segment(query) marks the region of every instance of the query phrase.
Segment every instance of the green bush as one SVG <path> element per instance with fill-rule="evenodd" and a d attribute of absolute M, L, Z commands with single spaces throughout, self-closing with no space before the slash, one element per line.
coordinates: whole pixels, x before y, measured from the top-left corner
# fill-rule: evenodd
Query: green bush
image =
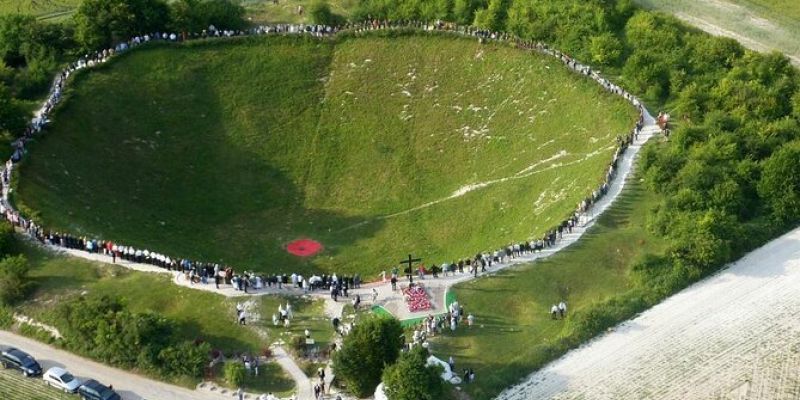
<path fill-rule="evenodd" d="M 162 350 L 158 355 L 158 359 L 164 370 L 178 376 L 184 376 L 198 378 L 203 376 L 205 368 L 209 362 L 209 355 L 211 351 L 211 346 L 207 343 L 196 343 L 189 341 L 184 341 L 176 345 L 170 346 Z"/>
<path fill-rule="evenodd" d="M 800 141 L 796 141 L 783 147 L 764 162 L 763 171 L 758 187 L 759 192 L 773 211 L 775 218 L 783 222 L 793 223 L 800 220 Z"/>
<path fill-rule="evenodd" d="M 233 387 L 241 387 L 245 380 L 246 376 L 246 371 L 245 367 L 242 362 L 236 361 L 229 361 L 224 364 L 223 374 L 226 382 Z"/>
<path fill-rule="evenodd" d="M 45 343 L 51 344 L 55 342 L 56 338 L 48 331 L 40 327 L 25 323 L 20 324 L 18 329 L 18 333 L 22 335 L 36 340 Z"/>
<path fill-rule="evenodd" d="M 29 268 L 26 258 L 21 254 L 16 256 L 8 256 L 0 261 L 0 304 L 11 305 L 25 298 L 29 291 L 32 287 L 32 283 L 27 276 Z"/>
<path fill-rule="evenodd" d="M 104 296 L 99 298 L 82 297 L 64 302 L 55 309 L 55 323 L 64 337 L 64 345 L 68 349 L 116 366 L 131 368 L 176 378 L 183 377 L 197 378 L 202 376 L 209 359 L 211 349 L 209 344 L 183 340 L 173 335 L 177 330 L 177 322 L 152 312 L 137 313 L 129 312 L 119 299 Z"/>
<path fill-rule="evenodd" d="M 97 50 L 108 47 L 122 40 L 126 40 L 134 35 L 155 32 L 163 32 L 169 24 L 169 8 L 163 0 L 83 0 L 74 17 L 76 28 L 76 40 L 88 51 Z"/>
<path fill-rule="evenodd" d="M 0 329 L 7 329 L 11 327 L 14 321 L 13 316 L 13 310 L 7 307 L 0 304 Z"/>

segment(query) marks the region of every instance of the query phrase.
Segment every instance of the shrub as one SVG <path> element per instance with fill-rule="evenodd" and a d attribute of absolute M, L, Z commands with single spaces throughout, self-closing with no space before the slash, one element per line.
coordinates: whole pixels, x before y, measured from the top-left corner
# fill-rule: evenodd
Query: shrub
<path fill-rule="evenodd" d="M 16 256 L 9 256 L 0 261 L 0 303 L 7 304 L 13 304 L 23 299 L 27 294 L 32 285 L 27 276 L 29 268 L 26 258 L 21 254 Z"/>
<path fill-rule="evenodd" d="M 785 146 L 770 157 L 764 164 L 763 173 L 758 186 L 759 193 L 764 197 L 776 218 L 784 222 L 794 222 L 800 219 L 800 141 Z"/>
<path fill-rule="evenodd" d="M 10 328 L 14 321 L 13 316 L 13 312 L 10 308 L 0 305 L 0 329 L 5 329 Z"/>
<path fill-rule="evenodd" d="M 306 342 L 303 336 L 296 335 L 291 337 L 290 342 L 290 348 L 295 355 L 299 357 L 304 357 L 306 350 Z"/>
<path fill-rule="evenodd" d="M 224 365 L 223 375 L 226 382 L 233 387 L 241 387 L 245 380 L 246 376 L 246 371 L 245 367 L 241 362 L 235 361 L 227 361 Z"/>
<path fill-rule="evenodd" d="M 203 376 L 204 370 L 209 360 L 209 355 L 211 351 L 211 346 L 207 343 L 195 343 L 191 341 L 184 341 L 177 345 L 168 347 L 164 349 L 159 353 L 158 358 L 162 366 L 163 370 L 175 375 L 180 375 L 197 378 Z"/>

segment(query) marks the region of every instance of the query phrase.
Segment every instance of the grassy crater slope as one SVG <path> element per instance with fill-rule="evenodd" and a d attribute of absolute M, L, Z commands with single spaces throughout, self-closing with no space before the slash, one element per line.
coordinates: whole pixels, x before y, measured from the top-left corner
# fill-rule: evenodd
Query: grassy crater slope
<path fill-rule="evenodd" d="M 99 70 L 78 77 L 45 138 L 36 143 L 22 167 L 17 202 L 37 212 L 47 226 L 125 242 L 171 254 L 275 272 L 321 270 L 365 273 L 372 277 L 410 252 L 437 263 L 543 233 L 568 214 L 582 197 L 599 184 L 615 147 L 615 136 L 628 130 L 636 116 L 633 108 L 550 59 L 499 45 L 480 45 L 476 41 L 442 36 L 410 36 L 395 38 L 373 37 L 324 42 L 295 38 L 257 38 L 160 46 L 129 53 Z M 325 251 L 313 259 L 300 259 L 286 253 L 284 244 L 300 237 L 312 237 L 325 245 Z"/>
<path fill-rule="evenodd" d="M 509 386 L 517 383 L 531 372 L 543 367 L 593 335 L 596 324 L 601 317 L 624 314 L 621 296 L 638 296 L 636 274 L 632 268 L 647 254 L 663 255 L 667 244 L 647 230 L 647 214 L 657 205 L 658 197 L 647 190 L 639 177 L 632 177 L 618 199 L 580 241 L 552 257 L 504 271 L 490 277 L 459 284 L 454 290 L 459 303 L 475 317 L 475 326 L 447 333 L 434 339 L 433 352 L 444 359 L 453 356 L 459 371 L 463 368 L 474 368 L 477 380 L 464 387 L 473 399 L 491 399 Z M 551 306 L 562 300 L 568 303 L 569 319 L 552 320 L 548 313 Z"/>

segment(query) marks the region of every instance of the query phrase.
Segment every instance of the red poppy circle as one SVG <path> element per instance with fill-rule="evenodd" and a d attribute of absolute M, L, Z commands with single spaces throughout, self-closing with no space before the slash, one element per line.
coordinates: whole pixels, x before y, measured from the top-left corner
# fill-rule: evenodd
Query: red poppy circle
<path fill-rule="evenodd" d="M 299 239 L 291 242 L 287 245 L 287 251 L 291 254 L 302 257 L 309 257 L 314 255 L 320 252 L 323 248 L 322 244 L 316 241 L 309 239 Z"/>

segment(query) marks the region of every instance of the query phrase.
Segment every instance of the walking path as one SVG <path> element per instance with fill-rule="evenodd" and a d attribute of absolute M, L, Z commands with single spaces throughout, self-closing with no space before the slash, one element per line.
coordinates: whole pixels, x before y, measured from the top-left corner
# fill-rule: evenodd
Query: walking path
<path fill-rule="evenodd" d="M 282 346 L 273 346 L 273 353 L 274 359 L 295 382 L 297 391 L 296 398 L 300 400 L 313 400 L 313 383 L 288 354 Z"/>
<path fill-rule="evenodd" d="M 611 205 L 623 190 L 627 179 L 633 169 L 635 160 L 643 144 L 659 131 L 654 119 L 645 111 L 645 124 L 640 134 L 622 155 L 618 163 L 617 177 L 610 182 L 608 193 L 595 203 L 581 218 L 577 227 L 570 233 L 565 233 L 556 245 L 538 253 L 532 253 L 515 258 L 503 263 L 496 263 L 484 273 L 479 274 L 478 277 L 486 276 L 516 265 L 547 257 L 560 251 L 578 241 L 583 235 Z M 275 287 L 256 290 L 251 289 L 248 293 L 236 290 L 230 285 L 221 284 L 218 290 L 213 283 L 193 283 L 186 279 L 182 272 L 170 271 L 148 264 L 140 264 L 118 259 L 115 264 L 139 271 L 170 274 L 175 284 L 199 290 L 211 291 L 229 297 L 275 294 L 296 295 L 307 294 L 286 284 L 282 290 Z M 365 284 L 358 289 L 352 289 L 350 293 L 351 297 L 359 293 L 364 301 L 371 297 L 373 287 L 378 291 L 378 304 L 386 306 L 400 319 L 407 319 L 427 316 L 431 311 L 412 313 L 408 312 L 401 293 L 392 291 L 388 281 Z M 476 278 L 472 274 L 465 273 L 434 278 L 428 276 L 424 279 L 415 281 L 423 283 L 430 292 L 437 293 L 442 296 L 441 304 L 437 298 L 433 302 L 441 307 L 433 312 L 444 312 L 444 297 L 450 286 Z M 334 302 L 326 291 L 315 291 L 309 293 L 326 301 L 325 309 L 328 316 L 340 316 L 344 304 L 348 299 L 344 298 L 339 302 Z M 53 246 L 48 246 L 53 250 L 86 259 L 108 263 L 112 257 L 97 253 L 88 253 L 82 250 L 67 249 Z"/>
<path fill-rule="evenodd" d="M 797 374 L 800 361 L 800 227 L 748 254 L 721 272 L 682 291 L 583 347 L 573 351 L 530 376 L 526 381 L 501 393 L 499 400 L 556 399 L 635 399 L 646 398 L 669 399 L 797 399 L 800 395 L 800 379 Z"/>

